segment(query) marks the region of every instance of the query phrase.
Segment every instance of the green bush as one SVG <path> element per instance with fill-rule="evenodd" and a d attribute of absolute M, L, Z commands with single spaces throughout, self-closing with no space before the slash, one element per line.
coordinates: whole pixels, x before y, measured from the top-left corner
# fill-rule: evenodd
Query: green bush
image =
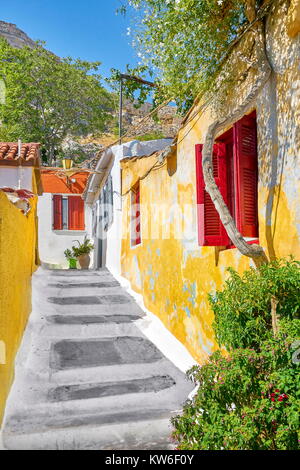
<path fill-rule="evenodd" d="M 300 287 L 299 264 L 292 260 L 275 262 L 262 267 L 258 271 L 250 270 L 241 277 L 233 271 L 223 290 L 210 299 L 215 315 L 214 327 L 220 347 L 226 343 L 228 354 L 223 356 L 220 351 L 213 354 L 205 366 L 192 368 L 187 375 L 200 387 L 193 399 L 185 404 L 182 414 L 173 418 L 174 431 L 173 436 L 181 450 L 243 450 L 286 450 L 299 449 L 299 426 L 300 392 L 299 359 L 296 351 L 300 344 L 300 321 L 297 317 L 299 310 L 299 293 Z M 279 333 L 274 337 L 272 330 L 270 298 L 272 294 L 278 301 L 279 325 Z"/>
<path fill-rule="evenodd" d="M 74 246 L 72 246 L 72 252 L 75 258 L 77 258 L 82 255 L 85 254 L 89 254 L 94 248 L 94 246 L 88 238 L 85 238 L 83 243 L 81 243 L 77 240 L 74 240 L 78 242 L 78 247 Z"/>
<path fill-rule="evenodd" d="M 271 311 L 271 298 L 278 300 L 277 312 L 280 317 L 292 319 L 299 316 L 300 310 L 299 294 L 300 286 L 300 263 L 292 259 L 277 261 L 264 265 L 257 270 L 253 268 L 247 271 L 241 276 L 229 267 L 230 277 L 225 283 L 224 291 L 217 292 L 215 296 L 209 295 L 210 304 L 215 315 L 214 329 L 218 343 L 225 346 L 229 350 L 233 348 L 256 348 L 262 340 L 268 338 L 272 324 Z"/>

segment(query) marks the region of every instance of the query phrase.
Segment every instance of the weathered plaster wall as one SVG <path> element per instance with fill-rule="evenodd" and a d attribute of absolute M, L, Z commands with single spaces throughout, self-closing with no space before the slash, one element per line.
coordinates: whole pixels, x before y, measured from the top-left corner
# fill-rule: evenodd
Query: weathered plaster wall
<path fill-rule="evenodd" d="M 204 136 L 212 120 L 213 111 L 207 107 L 183 127 L 179 133 L 177 155 L 162 168 L 152 172 L 140 182 L 141 198 L 141 222 L 142 244 L 134 248 L 130 247 L 130 192 L 123 197 L 123 214 L 122 273 L 129 280 L 136 291 L 143 294 L 146 307 L 158 316 L 199 362 L 203 363 L 209 354 L 216 349 L 212 327 L 213 315 L 208 305 L 207 294 L 221 288 L 226 278 L 226 267 L 230 266 L 242 273 L 252 263 L 235 249 L 218 252 L 214 247 L 198 247 L 197 240 L 195 158 L 195 144 L 203 142 Z M 299 107 L 300 85 L 299 58 L 299 34 L 295 39 L 288 38 L 284 16 L 288 12 L 283 8 L 277 12 L 268 24 L 268 51 L 274 70 L 272 77 L 253 106 L 257 112 L 259 172 L 259 212 L 260 242 L 265 248 L 270 258 L 287 256 L 292 254 L 300 260 L 300 211 L 299 207 L 300 177 L 299 159 L 300 149 L 300 130 Z M 135 179 L 132 173 L 141 174 L 142 163 L 146 174 L 149 161 L 140 159 L 138 168 L 134 162 L 124 165 L 124 180 Z M 186 213 L 181 228 L 176 229 L 176 224 L 180 223 L 180 211 L 185 205 L 189 207 L 190 213 Z M 168 211 L 160 218 L 159 211 L 163 203 L 168 209 L 175 204 L 179 210 Z M 235 92 L 232 107 L 244 96 L 247 83 L 237 96 Z M 147 238 L 148 230 L 147 223 L 156 228 L 157 233 Z"/>
<path fill-rule="evenodd" d="M 36 249 L 37 239 L 36 228 L 37 224 L 36 215 L 37 198 L 30 199 L 31 209 L 27 216 L 23 215 L 8 199 L 4 192 L 0 192 L 0 271 L 1 287 L 0 310 L 0 425 L 2 419 L 5 402 L 14 376 L 14 359 L 20 343 L 27 320 L 31 310 L 31 276 L 36 267 Z"/>

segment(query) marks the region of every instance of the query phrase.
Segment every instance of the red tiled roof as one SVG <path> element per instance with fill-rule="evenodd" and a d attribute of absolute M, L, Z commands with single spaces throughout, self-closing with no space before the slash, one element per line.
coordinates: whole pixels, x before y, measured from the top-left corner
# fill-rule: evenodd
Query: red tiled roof
<path fill-rule="evenodd" d="M 39 153 L 40 143 L 22 143 L 20 157 L 18 155 L 18 143 L 6 142 L 0 142 L 0 165 L 15 166 L 21 165 L 22 166 L 27 166 L 40 167 L 40 151 Z"/>

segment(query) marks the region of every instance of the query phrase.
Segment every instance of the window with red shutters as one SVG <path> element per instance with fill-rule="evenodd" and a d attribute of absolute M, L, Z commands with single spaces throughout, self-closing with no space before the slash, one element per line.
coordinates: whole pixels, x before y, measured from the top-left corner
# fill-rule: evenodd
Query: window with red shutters
<path fill-rule="evenodd" d="M 196 146 L 196 160 L 197 182 L 197 196 L 198 218 L 198 233 L 199 245 L 204 246 L 226 246 L 229 242 L 227 234 L 212 200 L 206 190 L 202 170 L 202 144 Z M 219 144 L 215 144 L 213 150 L 213 170 L 215 180 L 225 201 L 227 202 L 227 184 L 226 161 L 226 148 L 225 144 L 221 143 Z"/>
<path fill-rule="evenodd" d="M 132 246 L 135 246 L 141 244 L 141 232 L 140 209 L 140 186 L 139 181 L 133 189 L 132 188 L 131 199 L 131 242 Z"/>
<path fill-rule="evenodd" d="M 238 229 L 244 237 L 258 237 L 257 181 L 257 140 L 256 119 L 254 115 L 244 117 L 234 125 L 233 131 L 234 145 L 235 186 L 236 190 L 236 221 Z"/>
<path fill-rule="evenodd" d="M 83 199 L 79 196 L 71 196 L 53 195 L 53 230 L 66 230 L 81 231 L 85 230 L 84 211 L 84 203 Z"/>
<path fill-rule="evenodd" d="M 63 226 L 62 219 L 62 196 L 60 195 L 54 195 L 53 198 L 53 229 L 56 230 L 62 230 Z"/>
<path fill-rule="evenodd" d="M 218 143 L 214 144 L 213 157 L 213 167 L 215 180 L 232 216 L 235 220 L 238 229 L 244 237 L 254 239 L 258 237 L 257 183 L 258 179 L 257 160 L 257 141 L 256 116 L 255 112 L 250 115 L 244 117 L 234 125 L 233 129 L 231 129 L 218 139 Z M 205 189 L 202 170 L 202 145 L 196 145 L 197 200 L 198 204 L 198 237 L 200 246 L 223 246 L 232 247 L 231 242 L 228 237 L 212 201 Z"/>
<path fill-rule="evenodd" d="M 84 217 L 84 203 L 83 199 L 79 196 L 69 196 L 68 199 L 68 229 L 71 230 L 84 230 L 85 228 Z"/>

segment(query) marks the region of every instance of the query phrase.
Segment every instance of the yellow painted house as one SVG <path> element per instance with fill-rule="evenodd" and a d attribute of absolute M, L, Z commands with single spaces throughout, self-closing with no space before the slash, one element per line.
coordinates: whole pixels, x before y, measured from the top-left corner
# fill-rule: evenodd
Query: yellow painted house
<path fill-rule="evenodd" d="M 38 194 L 42 194 L 40 171 L 40 161 L 39 144 L 28 144 L 0 143 L 0 273 L 1 285 L 0 308 L 0 425 L 2 420 L 6 400 L 14 375 L 14 362 L 31 309 L 31 277 L 39 262 L 37 244 L 37 202 Z"/>
<path fill-rule="evenodd" d="M 232 89 L 222 102 L 221 112 L 206 96 L 196 102 L 186 117 L 170 152 L 157 152 L 150 156 L 123 159 L 121 163 L 123 206 L 122 274 L 130 281 L 134 290 L 143 295 L 145 306 L 158 316 L 169 330 L 184 344 L 194 357 L 202 364 L 217 347 L 212 329 L 213 315 L 208 303 L 208 294 L 222 288 L 227 275 L 226 268 L 231 266 L 241 273 L 253 262 L 239 253 L 229 240 L 203 184 L 201 157 L 202 145 L 209 126 L 220 114 L 230 113 L 241 103 L 255 81 L 258 72 L 252 69 L 245 74 L 247 63 L 240 61 L 235 74 L 244 76 L 237 87 Z M 272 68 L 271 76 L 243 117 L 217 136 L 214 148 L 214 176 L 238 228 L 248 243 L 260 243 L 270 259 L 292 255 L 300 260 L 300 168 L 299 164 L 300 148 L 300 34 L 300 15 L 299 0 L 279 4 L 267 20 L 266 29 L 267 52 Z M 245 35 L 236 48 L 247 54 L 251 33 Z"/>

